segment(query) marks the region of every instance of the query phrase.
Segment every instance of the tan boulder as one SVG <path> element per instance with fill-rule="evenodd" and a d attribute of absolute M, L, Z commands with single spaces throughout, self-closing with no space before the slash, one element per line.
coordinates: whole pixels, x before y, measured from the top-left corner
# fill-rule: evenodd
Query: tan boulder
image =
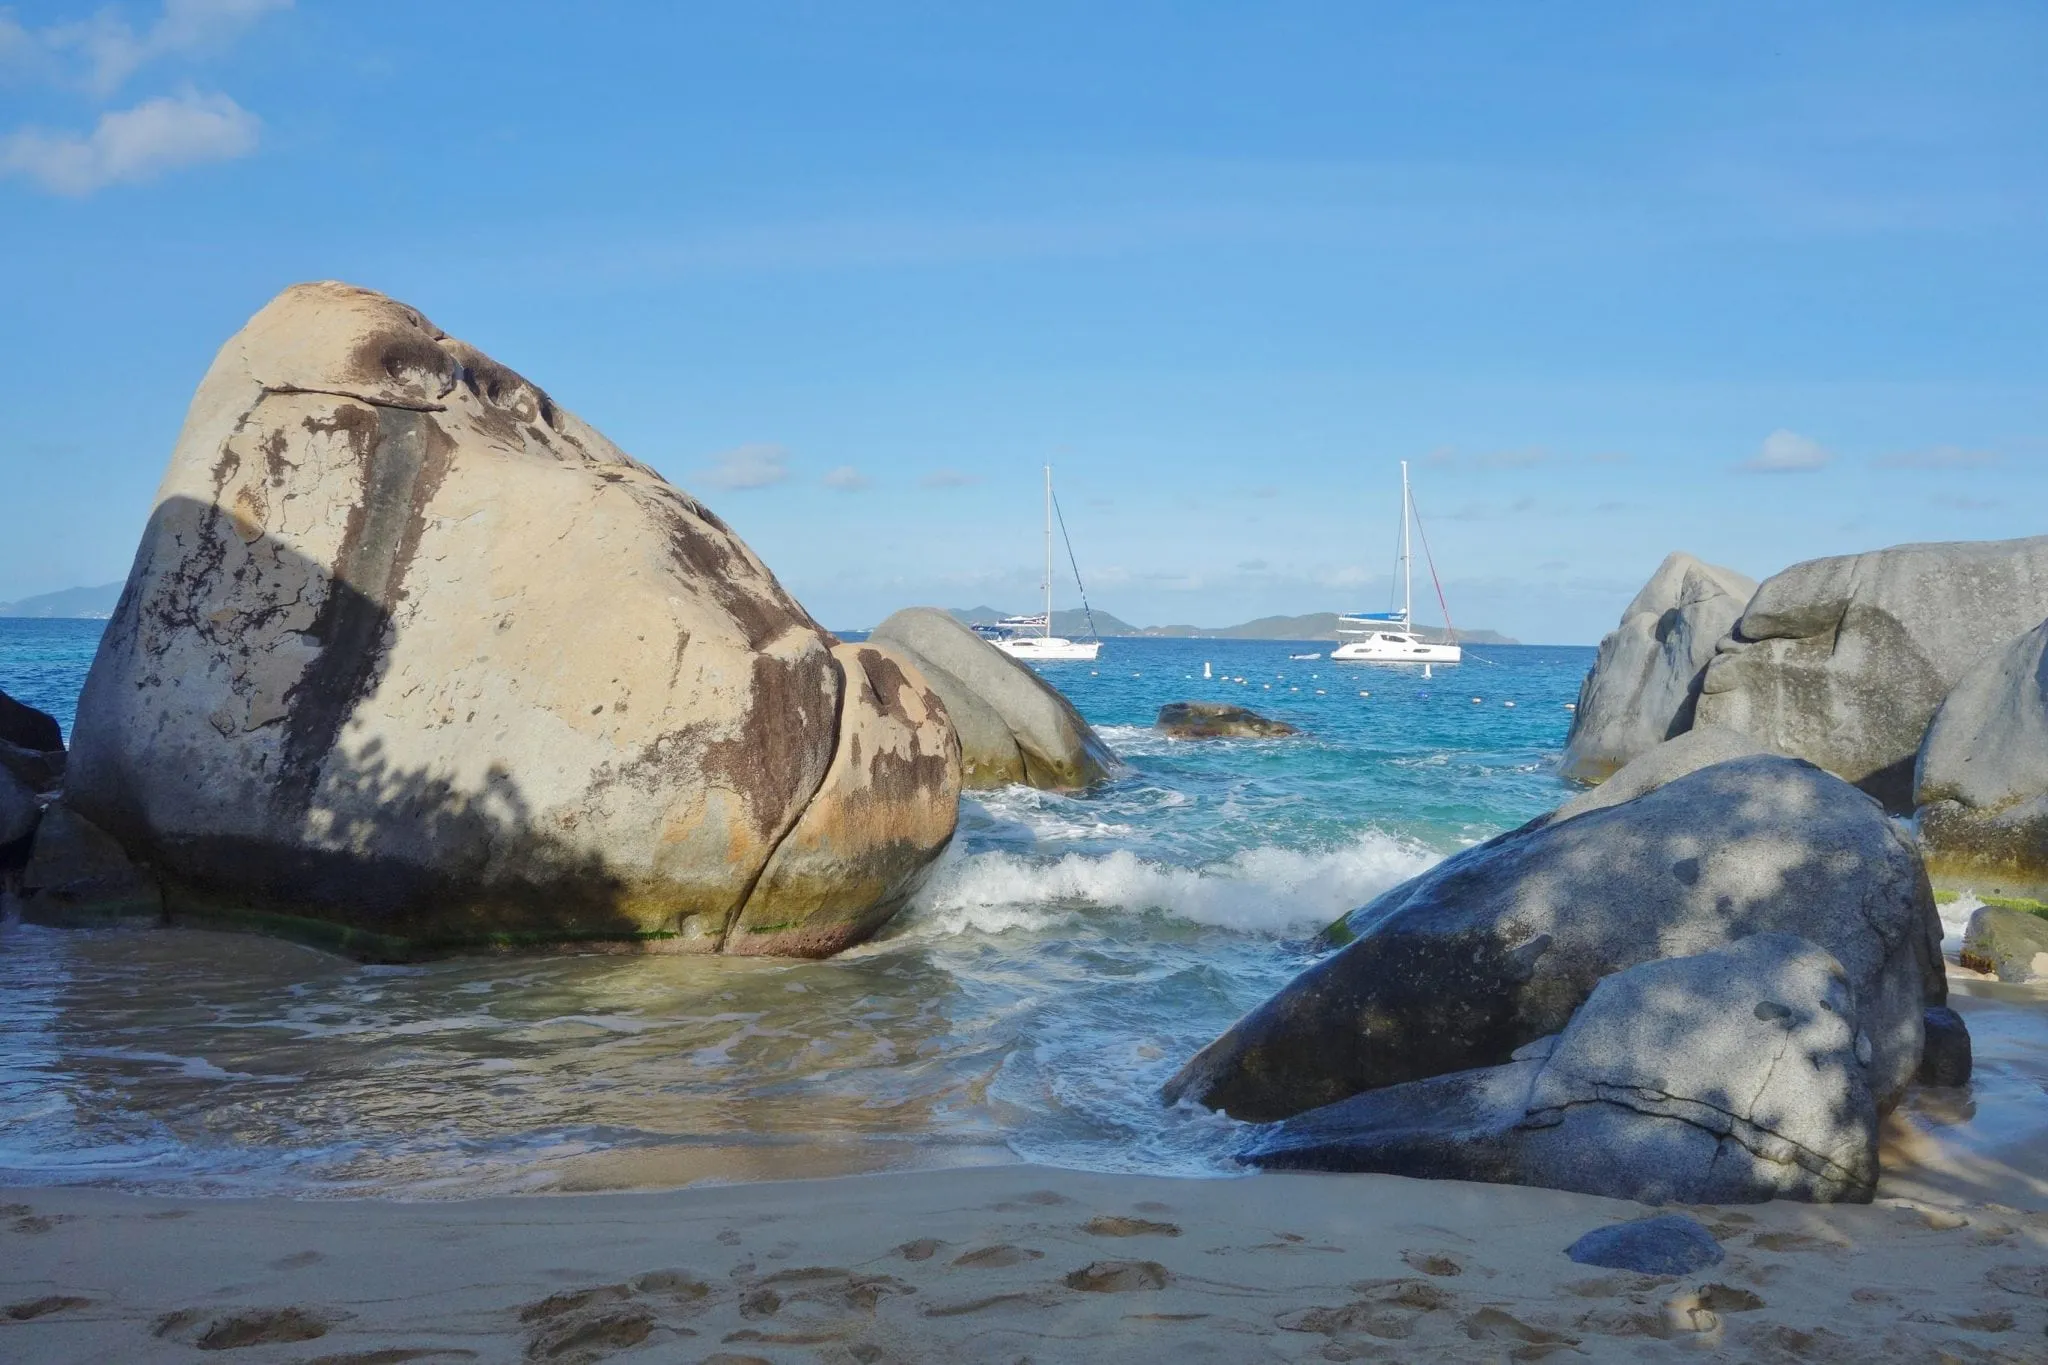
<path fill-rule="evenodd" d="M 935 706 L 914 726 L 870 710 L 906 705 L 849 676 L 833 641 L 716 516 L 509 370 L 387 297 L 334 282 L 289 288 L 226 344 L 197 392 L 123 595 L 81 696 L 66 798 L 162 875 L 174 916 L 215 916 L 313 938 L 378 956 L 522 941 L 625 940 L 705 952 L 724 947 L 742 913 L 777 930 L 747 943 L 848 943 L 847 923 L 874 928 L 906 878 L 950 837 L 958 780 L 921 767 L 915 788 L 890 787 L 897 825 L 835 810 L 835 802 L 872 804 L 898 755 L 887 745 L 851 741 L 895 724 L 890 743 L 940 752 L 948 723 Z M 780 845 L 802 824 L 830 830 L 831 863 L 865 891 L 825 894 L 812 871 L 766 878 Z M 801 927 L 823 906 L 835 928 L 806 940 Z"/>

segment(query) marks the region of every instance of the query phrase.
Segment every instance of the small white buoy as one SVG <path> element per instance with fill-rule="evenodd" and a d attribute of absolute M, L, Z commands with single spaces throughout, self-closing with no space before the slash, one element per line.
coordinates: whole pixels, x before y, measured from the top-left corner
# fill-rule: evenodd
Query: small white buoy
<path fill-rule="evenodd" d="M 1513 700 L 1503 702 L 1503 707 L 1512 709 L 1516 707 L 1516 704 Z"/>
<path fill-rule="evenodd" d="M 1300 688 L 1297 686 L 1291 686 L 1289 689 L 1290 692 L 1299 692 Z"/>
<path fill-rule="evenodd" d="M 1576 709 L 1575 703 L 1563 703 L 1563 709 L 1572 710 Z"/>
<path fill-rule="evenodd" d="M 1483 700 L 1481 697 L 1474 696 L 1470 699 L 1473 704 L 1481 704 Z"/>
<path fill-rule="evenodd" d="M 1369 691 L 1365 690 L 1360 690 L 1358 694 L 1361 698 L 1367 698 L 1371 695 Z"/>
<path fill-rule="evenodd" d="M 1205 680 L 1212 678 L 1211 663 L 1205 660 L 1203 676 Z"/>
<path fill-rule="evenodd" d="M 1432 666 L 1428 663 L 1424 663 L 1423 679 L 1428 680 L 1432 678 Z"/>
<path fill-rule="evenodd" d="M 1141 673 L 1135 671 L 1130 675 L 1134 678 L 1142 677 Z"/>
<path fill-rule="evenodd" d="M 1264 690 L 1272 690 L 1272 683 L 1268 683 L 1264 685 Z"/>
<path fill-rule="evenodd" d="M 1315 690 L 1315 695 L 1326 695 L 1326 690 L 1319 688 Z"/>
<path fill-rule="evenodd" d="M 1091 670 L 1090 676 L 1099 676 L 1099 670 Z"/>

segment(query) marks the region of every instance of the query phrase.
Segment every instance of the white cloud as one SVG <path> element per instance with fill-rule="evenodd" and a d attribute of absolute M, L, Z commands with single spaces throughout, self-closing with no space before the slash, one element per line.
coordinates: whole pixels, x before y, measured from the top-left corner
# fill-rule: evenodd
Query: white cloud
<path fill-rule="evenodd" d="M 254 151 L 262 122 L 224 94 L 208 95 L 189 90 L 177 95 L 147 100 L 131 109 L 104 113 L 90 134 L 28 128 L 0 137 L 0 174 L 19 174 L 56 194 L 84 195 L 109 185 L 147 180 L 175 167 L 239 158 Z"/>
<path fill-rule="evenodd" d="M 1832 462 L 1833 454 L 1811 438 L 1783 429 L 1778 429 L 1765 438 L 1756 454 L 1737 467 L 1745 471 L 1769 473 L 1798 472 L 1817 470 Z"/>
<path fill-rule="evenodd" d="M 766 487 L 783 482 L 789 477 L 787 450 L 779 445 L 764 443 L 749 443 L 714 456 L 711 464 L 699 472 L 698 479 L 706 485 L 727 490 L 742 490 Z"/>
<path fill-rule="evenodd" d="M 32 38 L 53 55 L 70 55 L 85 65 L 78 78 L 87 90 L 102 98 L 110 97 L 142 67 L 167 58 L 198 55 L 225 46 L 269 12 L 290 7 L 292 0 L 166 0 L 160 16 L 146 32 L 139 32 L 110 8 L 99 11 L 91 19 L 45 28 Z"/>
<path fill-rule="evenodd" d="M 866 490 L 872 486 L 872 480 L 851 465 L 835 467 L 822 476 L 821 482 L 827 487 L 844 492 L 854 492 Z"/>
<path fill-rule="evenodd" d="M 950 469 L 940 469 L 926 475 L 919 481 L 922 487 L 930 489 L 945 489 L 966 487 L 980 483 L 981 478 Z"/>

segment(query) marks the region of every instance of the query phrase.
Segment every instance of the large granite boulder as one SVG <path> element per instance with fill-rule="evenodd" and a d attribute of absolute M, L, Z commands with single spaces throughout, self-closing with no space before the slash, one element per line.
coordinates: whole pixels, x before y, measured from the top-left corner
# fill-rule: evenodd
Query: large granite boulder
<path fill-rule="evenodd" d="M 1931 877 L 1939 884 L 1966 886 L 1986 894 L 2048 899 L 2048 623 L 2043 623 L 1994 651 L 1962 676 L 1936 710 L 1918 752 L 1914 785 L 1923 849 Z"/>
<path fill-rule="evenodd" d="M 1603 977 L 1645 962 L 1708 951 L 1754 934 L 1785 931 L 1808 939 L 1842 963 L 1873 1056 L 1869 1088 L 1885 1108 L 1896 1100 L 1920 1061 L 1924 1006 L 1946 1002 L 1940 923 L 1916 847 L 1874 801 L 1806 762 L 1762 754 L 1704 768 L 1624 804 L 1557 821 L 1540 820 L 1468 849 L 1347 916 L 1340 926 L 1349 945 L 1313 965 L 1192 1059 L 1165 1089 L 1169 1101 L 1184 1097 L 1253 1121 L 1282 1118 L 1372 1089 L 1507 1062 L 1516 1049 L 1562 1028 Z"/>
<path fill-rule="evenodd" d="M 2048 617 L 2048 536 L 2016 540 L 1906 545 L 1869 553 L 1807 561 L 1773 576 L 1760 587 L 1707 668 L 1695 722 L 1740 730 L 1774 751 L 1802 757 L 1854 783 L 1900 814 L 1913 809 L 1914 761 L 1934 710 L 1972 667 Z"/>
<path fill-rule="evenodd" d="M 0 690 L 0 741 L 24 749 L 37 752 L 60 751 L 64 748 L 61 730 L 56 720 L 47 713 L 23 703 Z"/>
<path fill-rule="evenodd" d="M 912 660 L 943 702 L 960 738 L 964 786 L 980 789 L 1019 783 L 1052 790 L 1080 790 L 1108 778 L 1121 764 L 1067 699 L 1032 669 L 999 650 L 946 613 L 932 608 L 908 608 L 894 613 L 870 633 L 869 640 Z"/>
<path fill-rule="evenodd" d="M 1268 718 L 1246 708 L 1228 704 L 1196 702 L 1173 702 L 1160 707 L 1154 728 L 1175 739 L 1246 738 L 1275 738 L 1295 735 L 1299 732 L 1294 725 Z"/>
<path fill-rule="evenodd" d="M 1360 1171 L 1534 1185 L 1647 1202 L 1726 1203 L 1788 1198 L 1869 1201 L 1877 1178 L 1877 1108 L 1869 1081 L 1874 1059 L 1848 975 L 1832 955 L 1793 933 L 1762 933 L 1706 953 L 1640 964 L 1602 979 L 1558 1036 L 1529 1045 L 1504 1065 L 1437 1076 L 1368 1092 L 1294 1117 L 1259 1136 L 1243 1159 L 1266 1167 Z"/>
<path fill-rule="evenodd" d="M 2048 919 L 2022 909 L 1987 904 L 1973 912 L 1965 931 L 1958 960 L 1967 968 L 1993 975 L 2007 983 L 2024 983 L 2048 977 Z"/>
<path fill-rule="evenodd" d="M 1562 803 L 1549 817 L 1552 823 L 1627 802 L 1687 775 L 1722 762 L 1768 752 L 1753 740 L 1730 730 L 1710 726 L 1690 730 L 1653 747 L 1632 758 L 1603 783 Z"/>
<path fill-rule="evenodd" d="M 1624 611 L 1618 627 L 1601 641 L 1593 667 L 1582 684 L 1561 766 L 1566 778 L 1598 783 L 1649 749 L 1691 728 L 1703 674 L 1719 640 L 1727 634 L 1755 590 L 1756 582 L 1733 570 L 1705 563 L 1688 554 L 1670 553 Z"/>
<path fill-rule="evenodd" d="M 162 877 L 174 917 L 210 916 L 378 956 L 506 943 L 613 940 L 699 951 L 831 952 L 872 931 L 949 840 L 958 796 L 958 747 L 942 705 L 911 664 L 881 648 L 843 652 L 717 516 L 510 371 L 391 298 L 325 282 L 287 289 L 225 345 L 199 388 L 79 705 L 66 800 Z"/>

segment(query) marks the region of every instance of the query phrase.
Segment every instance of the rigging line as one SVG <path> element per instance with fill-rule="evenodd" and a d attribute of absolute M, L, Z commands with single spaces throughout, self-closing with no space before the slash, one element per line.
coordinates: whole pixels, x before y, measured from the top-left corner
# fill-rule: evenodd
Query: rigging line
<path fill-rule="evenodd" d="M 1099 641 L 1100 637 L 1095 625 L 1078 569 L 1078 564 L 1072 548 L 1070 535 L 1066 527 L 1062 510 L 1054 493 L 1052 498 L 1055 514 L 1059 524 L 1063 541 L 1068 551 L 1070 562 L 1088 626 L 1090 637 Z M 1050 618 L 1048 614 L 1048 630 L 1050 630 Z"/>
<path fill-rule="evenodd" d="M 1427 538 L 1426 527 L 1418 508 L 1414 507 L 1411 491 L 1410 503 L 1418 533 L 1423 545 L 1432 583 L 1439 601 L 1450 642 L 1456 643 L 1456 631 L 1448 610 L 1448 606 L 1435 567 L 1432 553 Z M 1476 661 L 1495 666 L 1500 665 L 1477 655 L 1472 655 Z"/>

